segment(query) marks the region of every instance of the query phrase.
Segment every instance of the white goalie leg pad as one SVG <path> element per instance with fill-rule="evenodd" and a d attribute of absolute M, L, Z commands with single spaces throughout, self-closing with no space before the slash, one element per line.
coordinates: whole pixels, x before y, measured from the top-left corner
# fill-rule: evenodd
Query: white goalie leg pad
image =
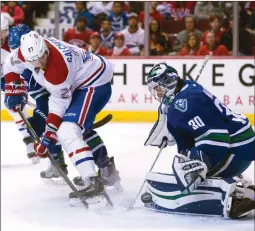
<path fill-rule="evenodd" d="M 233 193 L 236 188 L 236 180 L 230 179 L 210 178 L 201 183 L 192 193 L 187 194 L 183 194 L 179 189 L 175 176 L 172 174 L 166 174 L 150 172 L 146 174 L 146 182 L 145 191 L 151 194 L 153 203 L 152 209 L 162 212 L 184 214 L 201 215 L 224 216 L 228 217 L 228 213 L 231 208 L 231 202 L 228 197 Z"/>
<path fill-rule="evenodd" d="M 96 176 L 95 164 L 92 153 L 89 149 L 89 147 L 85 141 L 84 142 L 83 137 L 81 129 L 77 124 L 70 122 L 62 122 L 61 126 L 60 127 L 57 132 L 58 139 L 65 150 L 68 154 L 72 161 L 74 165 L 82 177 L 82 178 L 85 182 L 87 178 L 92 176 Z"/>
<path fill-rule="evenodd" d="M 167 145 L 172 146 L 176 144 L 176 143 L 173 137 L 169 131 L 168 132 L 167 123 L 167 119 L 166 115 L 167 111 L 167 106 L 163 104 L 159 107 L 158 112 L 158 119 L 151 130 L 149 135 L 146 141 L 145 142 L 145 146 L 150 146 L 148 145 L 161 147 L 165 139 L 167 141 Z"/>

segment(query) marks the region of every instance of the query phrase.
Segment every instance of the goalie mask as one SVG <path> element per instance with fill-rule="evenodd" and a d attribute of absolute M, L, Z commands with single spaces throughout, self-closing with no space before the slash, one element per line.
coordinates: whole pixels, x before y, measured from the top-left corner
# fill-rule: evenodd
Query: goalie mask
<path fill-rule="evenodd" d="M 168 97 L 166 98 L 170 98 L 174 96 L 174 92 L 179 79 L 177 71 L 175 69 L 168 65 L 164 62 L 163 62 L 154 66 L 151 70 L 148 75 L 147 84 L 149 91 L 151 92 L 155 99 L 161 102 L 163 98 Z"/>

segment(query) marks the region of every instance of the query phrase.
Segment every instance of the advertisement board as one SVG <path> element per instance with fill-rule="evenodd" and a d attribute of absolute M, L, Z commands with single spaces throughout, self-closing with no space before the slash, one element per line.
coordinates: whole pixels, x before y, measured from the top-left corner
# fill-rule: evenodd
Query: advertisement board
<path fill-rule="evenodd" d="M 156 120 L 157 116 L 157 110 L 159 102 L 155 100 L 148 90 L 146 83 L 147 74 L 154 64 L 165 61 L 176 69 L 182 78 L 194 81 L 204 61 L 203 58 L 193 58 L 189 59 L 177 58 L 155 59 L 151 58 L 147 59 L 131 57 L 132 59 L 123 58 L 119 59 L 109 59 L 114 65 L 114 75 L 112 81 L 112 96 L 104 111 L 101 115 L 102 116 L 108 113 L 112 113 L 114 117 L 114 121 L 135 122 L 151 122 Z M 255 98 L 254 94 L 255 86 L 255 72 L 254 59 L 250 58 L 235 59 L 225 58 L 214 58 L 209 60 L 201 75 L 198 80 L 204 87 L 218 97 L 220 101 L 229 107 L 234 111 L 247 115 L 254 125 L 254 116 Z M 8 119 L 6 116 L 2 116 L 2 119 Z"/>

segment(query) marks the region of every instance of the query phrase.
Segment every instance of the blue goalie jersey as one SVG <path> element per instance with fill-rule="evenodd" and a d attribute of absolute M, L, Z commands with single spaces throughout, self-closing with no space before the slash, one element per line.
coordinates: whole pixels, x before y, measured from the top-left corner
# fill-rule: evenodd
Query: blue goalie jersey
<path fill-rule="evenodd" d="M 195 82 L 186 80 L 184 86 L 171 103 L 168 110 L 167 117 L 167 126 L 169 131 L 175 138 L 178 148 L 178 153 L 187 153 L 187 150 L 191 150 L 194 148 L 209 158 L 210 158 L 210 162 L 215 164 L 222 160 L 226 155 L 232 153 L 237 159 L 250 161 L 254 160 L 255 154 L 255 147 L 254 132 L 247 118 L 240 114 L 231 111 L 228 107 L 221 103 L 218 99 L 199 84 Z"/>

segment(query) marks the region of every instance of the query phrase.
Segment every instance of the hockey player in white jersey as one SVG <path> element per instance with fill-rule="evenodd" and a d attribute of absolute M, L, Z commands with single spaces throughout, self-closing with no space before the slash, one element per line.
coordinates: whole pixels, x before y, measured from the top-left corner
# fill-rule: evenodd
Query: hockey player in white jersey
<path fill-rule="evenodd" d="M 9 113 L 12 117 L 20 133 L 23 138 L 23 142 L 25 143 L 27 156 L 31 161 L 34 164 L 38 163 L 39 159 L 36 155 L 33 147 L 33 143 L 34 143 L 32 138 L 23 125 L 23 121 L 22 119 L 17 112 L 11 111 L 13 110 L 8 110 Z M 3 70 L 3 65 L 6 58 L 10 53 L 10 48 L 8 44 L 9 26 L 9 22 L 8 18 L 5 17 L 4 14 L 1 14 L 1 90 L 4 91 L 5 85 Z M 26 109 L 24 109 L 23 112 L 26 116 L 27 117 L 29 117 Z M 26 32 L 25 30 L 24 33 Z"/>
<path fill-rule="evenodd" d="M 53 38 L 51 39 L 44 39 L 37 33 L 33 31 L 21 37 L 21 45 L 18 54 L 20 60 L 25 63 L 33 73 L 36 81 L 47 89 L 51 94 L 49 101 L 49 112 L 46 123 L 46 130 L 41 138 L 41 143 L 34 146 L 39 156 L 44 155 L 48 147 L 59 141 L 68 154 L 85 183 L 85 188 L 79 192 L 86 198 L 88 198 L 100 195 L 104 192 L 103 179 L 112 179 L 112 183 L 120 180 L 114 164 L 113 159 L 103 158 L 100 169 L 101 170 L 101 177 L 97 176 L 95 168 L 95 160 L 88 144 L 88 139 L 84 140 L 83 137 L 84 132 L 89 131 L 94 121 L 96 116 L 103 108 L 109 100 L 111 95 L 111 80 L 113 76 L 113 68 L 112 64 L 102 57 L 90 53 L 84 50 Z M 19 75 L 9 75 L 5 75 L 6 81 L 11 82 L 17 80 Z M 72 200 L 78 199 L 74 193 L 70 193 L 69 198 Z M 97 136 L 94 134 L 90 139 Z"/>
<path fill-rule="evenodd" d="M 12 76 L 21 75 L 22 79 L 24 78 L 28 91 L 28 94 L 36 101 L 36 107 L 33 112 L 33 116 L 28 119 L 38 136 L 41 136 L 45 130 L 46 120 L 48 113 L 48 102 L 49 94 L 39 83 L 35 82 L 31 71 L 27 69 L 26 63 L 19 59 L 19 49 L 17 49 L 20 45 L 20 41 L 21 35 L 25 34 L 29 28 L 23 24 L 20 24 L 10 30 L 8 41 L 9 46 L 14 50 L 6 59 L 5 66 L 5 75 Z M 109 158 L 108 155 L 107 150 L 101 138 L 93 129 L 84 133 L 84 137 L 90 148 L 97 166 L 99 169 L 99 175 L 104 171 L 103 176 L 109 175 L 103 178 L 104 185 L 109 189 L 113 189 L 118 191 L 122 191 L 121 185 L 117 182 L 118 178 L 117 174 L 112 174 L 115 170 L 114 160 L 113 157 Z M 52 181 L 55 183 L 59 183 L 60 174 L 50 162 L 48 168 L 40 173 L 41 178 L 45 179 L 46 182 Z M 64 159 L 63 153 L 60 145 L 52 145 L 49 149 L 50 153 L 59 164 L 63 171 L 67 173 L 66 165 Z M 12 103 L 13 99 L 18 100 L 23 93 L 18 91 L 15 97 L 15 91 L 10 95 L 10 91 L 5 99 L 7 108 L 11 111 L 15 110 L 14 106 L 16 102 Z M 74 178 L 74 183 L 78 186 L 84 186 L 84 181 L 79 177 Z M 5 82 L 3 77 L 1 82 L 3 91 L 5 88 Z M 22 127 L 22 129 L 26 131 L 26 129 Z M 45 157 L 44 155 L 39 157 Z"/>

